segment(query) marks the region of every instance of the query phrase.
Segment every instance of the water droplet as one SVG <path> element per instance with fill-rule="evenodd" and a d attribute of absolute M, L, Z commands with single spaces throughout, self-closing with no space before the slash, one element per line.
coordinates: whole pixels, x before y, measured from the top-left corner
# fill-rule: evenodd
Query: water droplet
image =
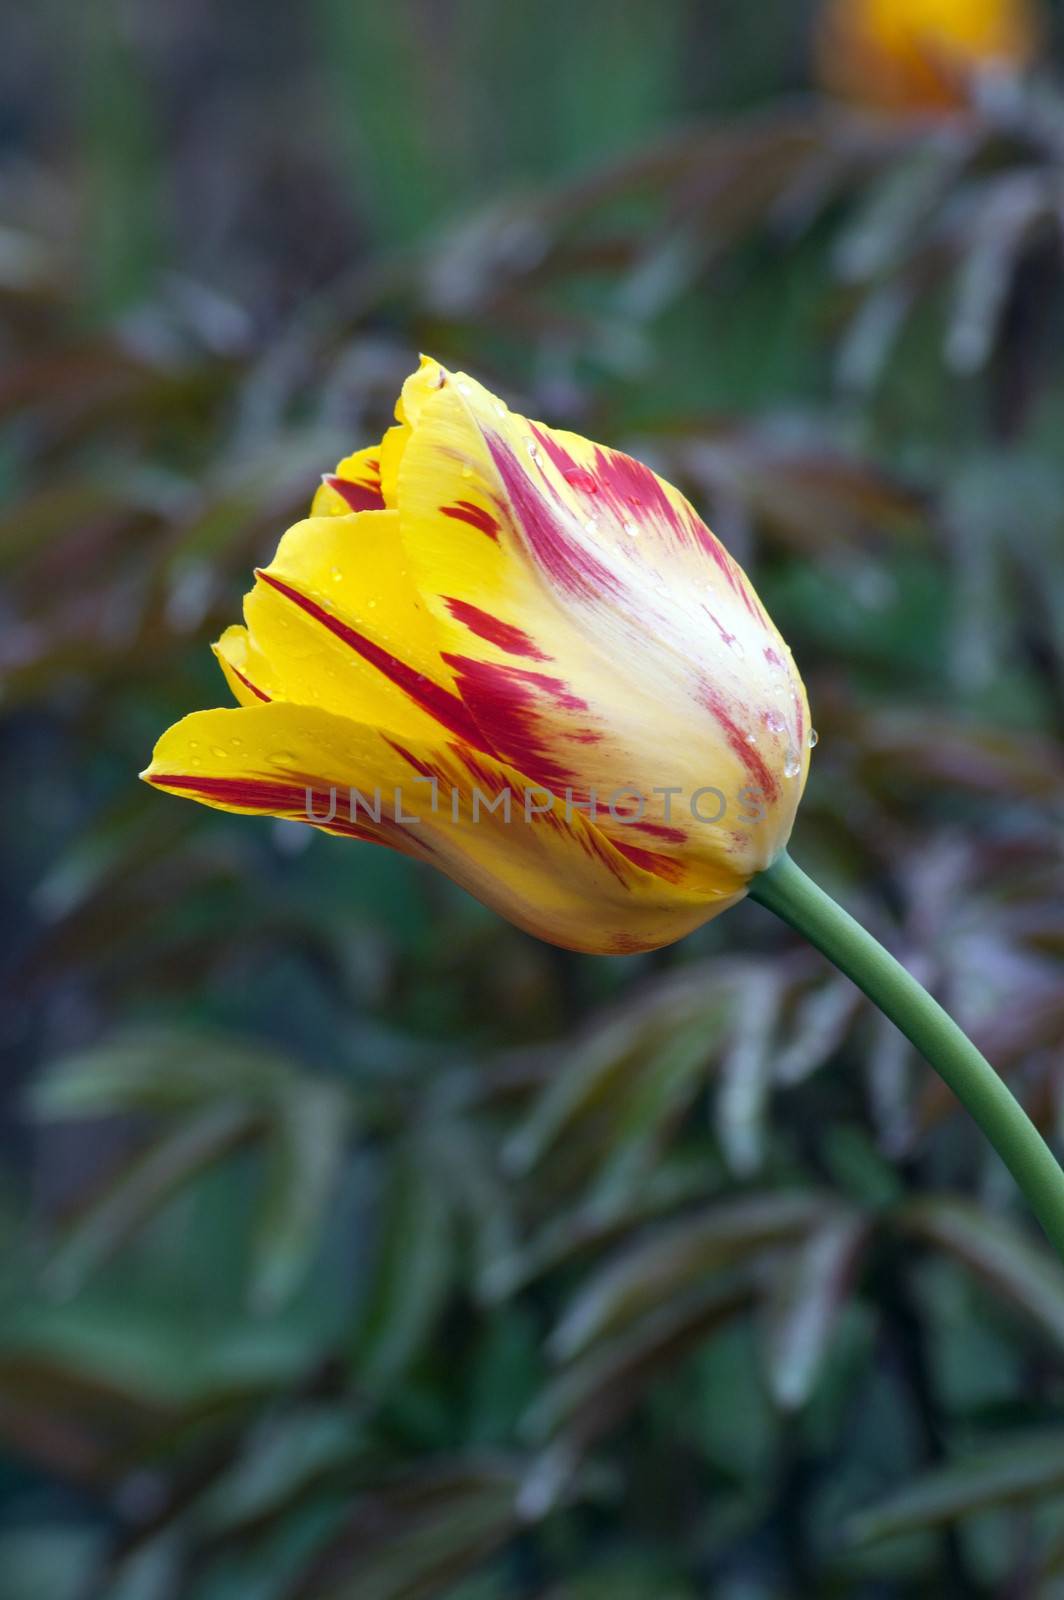
<path fill-rule="evenodd" d="M 801 762 L 796 753 L 792 749 L 788 751 L 784 767 L 784 773 L 787 778 L 792 778 L 798 775 L 801 770 Z"/>
<path fill-rule="evenodd" d="M 224 759 L 228 758 L 228 751 L 223 747 L 215 745 L 216 746 L 212 746 L 212 753 L 215 757 Z"/>
<path fill-rule="evenodd" d="M 634 522 L 626 521 L 622 523 L 622 529 L 625 534 L 630 537 L 637 537 L 639 532 L 637 525 Z"/>
<path fill-rule="evenodd" d="M 584 468 L 575 466 L 562 469 L 562 475 L 568 483 L 586 493 L 593 495 L 599 493 L 599 486 L 593 475 Z"/>
<path fill-rule="evenodd" d="M 777 711 L 773 710 L 769 710 L 763 713 L 763 721 L 767 729 L 772 732 L 777 734 L 783 732 L 785 727 L 785 722 L 783 716 Z"/>
<path fill-rule="evenodd" d="M 232 737 L 230 741 L 231 746 L 235 748 L 241 748 L 243 744 L 242 738 L 236 737 Z"/>
<path fill-rule="evenodd" d="M 344 576 L 342 569 L 333 566 L 331 573 L 331 577 L 332 581 L 338 583 L 342 581 Z"/>
<path fill-rule="evenodd" d="M 819 734 L 815 728 L 811 728 L 808 734 L 807 743 L 810 749 L 815 748 L 819 741 Z"/>
<path fill-rule="evenodd" d="M 372 599 L 367 602 L 369 609 L 375 609 L 378 603 L 376 599 Z"/>
<path fill-rule="evenodd" d="M 294 761 L 295 757 L 291 751 L 285 750 L 278 750 L 270 753 L 267 758 L 271 762 L 279 764 L 287 764 Z"/>
<path fill-rule="evenodd" d="M 461 476 L 463 480 L 470 480 L 474 475 L 472 467 L 467 464 L 461 468 Z"/>
<path fill-rule="evenodd" d="M 534 442 L 530 440 L 527 443 L 527 451 L 530 458 L 535 461 L 538 461 L 539 457 L 539 452 Z"/>
<path fill-rule="evenodd" d="M 190 740 L 189 745 L 191 749 L 199 749 L 199 741 L 195 740 Z"/>
<path fill-rule="evenodd" d="M 756 746 L 757 742 L 757 736 L 751 732 L 745 735 L 745 742 L 750 746 Z"/>

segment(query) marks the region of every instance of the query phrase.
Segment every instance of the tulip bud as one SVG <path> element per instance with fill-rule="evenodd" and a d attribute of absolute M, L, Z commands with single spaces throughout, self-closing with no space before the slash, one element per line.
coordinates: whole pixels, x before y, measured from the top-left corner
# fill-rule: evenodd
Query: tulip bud
<path fill-rule="evenodd" d="M 239 707 L 193 713 L 163 735 L 144 777 L 154 785 L 222 809 L 292 818 L 335 834 L 390 846 L 438 868 L 517 925 L 561 946 L 598 953 L 639 951 L 672 942 L 742 897 L 751 878 L 775 860 L 787 842 L 806 777 L 812 740 L 805 691 L 790 654 L 746 577 L 682 495 L 629 456 L 517 416 L 473 379 L 425 359 L 404 386 L 393 426 L 379 446 L 350 456 L 322 482 L 308 519 L 290 529 L 244 602 L 244 625 L 229 628 L 214 647 Z"/>
<path fill-rule="evenodd" d="M 826 0 L 818 16 L 815 38 L 817 76 L 830 89 L 864 105 L 886 109 L 950 110 L 965 104 L 967 80 L 979 71 L 1023 68 L 1034 58 L 1041 36 L 1041 14 L 1034 0 Z"/>

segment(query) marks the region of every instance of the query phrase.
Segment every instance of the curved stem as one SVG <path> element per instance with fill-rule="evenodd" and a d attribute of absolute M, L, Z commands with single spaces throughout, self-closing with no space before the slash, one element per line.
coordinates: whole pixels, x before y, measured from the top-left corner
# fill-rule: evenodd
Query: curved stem
<path fill-rule="evenodd" d="M 802 934 L 839 968 L 890 1018 L 929 1062 L 978 1123 L 1014 1177 L 1059 1255 L 1064 1261 L 1064 1172 L 1032 1122 L 993 1068 L 949 1016 L 900 963 L 792 861 L 785 851 L 771 866 L 752 880 L 749 895 Z"/>

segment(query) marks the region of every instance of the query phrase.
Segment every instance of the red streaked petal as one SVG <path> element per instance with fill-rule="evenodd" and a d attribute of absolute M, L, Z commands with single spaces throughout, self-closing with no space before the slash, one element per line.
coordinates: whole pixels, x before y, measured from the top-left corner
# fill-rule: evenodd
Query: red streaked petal
<path fill-rule="evenodd" d="M 538 647 L 535 642 L 525 631 L 494 616 L 481 608 L 456 598 L 444 597 L 444 603 L 454 618 L 465 625 L 476 636 L 496 645 L 509 654 L 547 662 L 551 658 Z"/>
<path fill-rule="evenodd" d="M 392 740 L 378 728 L 306 706 L 276 700 L 264 705 L 194 713 L 162 735 L 144 778 L 155 786 L 230 812 L 275 814 L 327 831 L 391 844 L 440 868 L 461 885 L 529 932 L 570 948 L 606 953 L 623 948 L 653 948 L 679 937 L 742 896 L 742 884 L 715 891 L 667 880 L 648 857 L 652 872 L 617 849 L 584 816 L 531 786 L 525 775 L 458 741 Z M 370 813 L 351 807 L 349 792 L 355 791 Z"/>
<path fill-rule="evenodd" d="M 352 511 L 383 509 L 385 504 L 379 485 L 375 487 L 368 484 L 354 482 L 335 475 L 324 475 L 322 481 L 341 495 Z"/>
<path fill-rule="evenodd" d="M 383 674 L 449 731 L 479 747 L 484 747 L 484 742 L 475 722 L 459 697 L 420 673 L 328 611 L 319 603 L 265 569 L 256 569 L 256 577 L 283 595 Z"/>
<path fill-rule="evenodd" d="M 453 504 L 440 506 L 440 510 L 443 515 L 452 519 L 462 521 L 484 533 L 497 542 L 500 530 L 498 520 L 487 510 L 468 501 L 462 500 Z"/>

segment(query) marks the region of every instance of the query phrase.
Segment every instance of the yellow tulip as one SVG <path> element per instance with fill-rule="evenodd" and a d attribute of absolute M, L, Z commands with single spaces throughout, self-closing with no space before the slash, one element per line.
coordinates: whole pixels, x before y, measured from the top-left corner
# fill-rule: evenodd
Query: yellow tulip
<path fill-rule="evenodd" d="M 562 946 L 600 954 L 650 949 L 673 941 L 742 898 L 751 879 L 784 851 L 805 782 L 811 741 L 806 693 L 788 650 L 744 574 L 681 494 L 631 457 L 517 416 L 474 380 L 425 358 L 407 383 L 382 444 L 347 458 L 322 482 L 308 519 L 290 529 L 244 601 L 244 625 L 229 627 L 214 648 L 239 706 L 192 713 L 162 735 L 144 777 L 154 786 L 225 810 L 289 818 L 340 835 L 387 845 L 434 866 L 519 926 Z"/>
<path fill-rule="evenodd" d="M 271 815 L 398 849 L 441 870 L 520 927 L 567 948 L 602 954 L 646 950 L 674 941 L 748 894 L 803 934 L 857 984 L 930 1060 L 993 1141 L 1064 1260 L 1064 1171 L 993 1068 L 912 975 L 804 873 L 786 850 L 812 747 L 805 691 L 787 649 L 741 570 L 678 492 L 630 457 L 516 416 L 472 379 L 426 360 L 407 382 L 382 446 L 349 456 L 321 485 L 309 518 L 289 530 L 245 601 L 245 625 L 228 628 L 214 648 L 239 706 L 193 713 L 162 735 L 144 777 L 153 785 L 227 811 Z"/>
<path fill-rule="evenodd" d="M 818 75 L 826 86 L 860 103 L 886 109 L 949 110 L 964 104 L 966 80 L 979 70 L 1004 67 L 1014 70 L 1026 66 L 1036 53 L 1041 36 L 1041 13 L 1034 0 L 826 0 L 819 15 L 814 45 Z"/>

